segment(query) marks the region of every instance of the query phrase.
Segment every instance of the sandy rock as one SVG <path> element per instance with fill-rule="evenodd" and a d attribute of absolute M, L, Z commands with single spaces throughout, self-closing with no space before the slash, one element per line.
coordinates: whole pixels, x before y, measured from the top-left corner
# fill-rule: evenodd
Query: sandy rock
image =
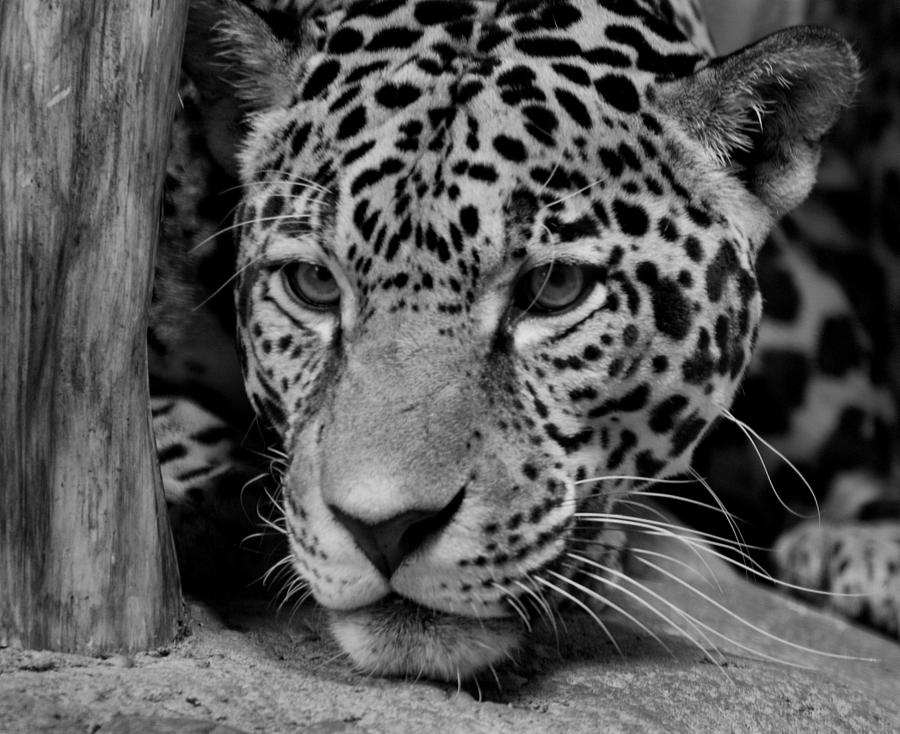
<path fill-rule="evenodd" d="M 641 579 L 648 591 L 658 596 L 657 613 L 624 598 L 615 600 L 647 629 L 612 612 L 604 618 L 609 636 L 587 615 L 570 615 L 556 629 L 546 628 L 516 662 L 465 686 L 372 678 L 355 672 L 324 631 L 323 613 L 313 607 L 279 613 L 266 604 L 192 605 L 193 635 L 169 649 L 131 656 L 129 663 L 44 652 L 0 650 L 0 732 L 174 733 L 295 732 L 346 734 L 407 732 L 524 733 L 738 731 L 743 732 L 900 732 L 900 645 L 753 584 L 711 562 L 714 580 L 681 567 L 681 576 Z M 674 630 L 675 625 L 694 638 L 696 645 Z M 716 604 L 707 603 L 689 586 L 709 596 Z M 674 607 L 692 615 L 690 620 L 673 611 Z"/>

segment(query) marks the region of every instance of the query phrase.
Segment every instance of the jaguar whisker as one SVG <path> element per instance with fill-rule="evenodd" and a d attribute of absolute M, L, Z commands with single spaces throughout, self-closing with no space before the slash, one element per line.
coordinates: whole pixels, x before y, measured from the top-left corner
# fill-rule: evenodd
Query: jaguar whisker
<path fill-rule="evenodd" d="M 632 599 L 653 614 L 668 624 L 674 631 L 688 640 L 712 663 L 722 670 L 722 664 L 711 654 L 710 649 L 722 657 L 722 653 L 699 625 L 699 621 L 693 616 L 636 580 L 616 570 L 581 557 L 568 554 L 580 563 L 587 562 L 598 569 L 603 575 L 590 574 L 598 581 Z M 686 623 L 707 646 L 706 647 L 672 619 L 636 592 L 612 580 L 606 574 L 612 574 L 631 584 L 666 606 Z"/>
<path fill-rule="evenodd" d="M 688 542 L 688 536 L 668 529 L 662 530 L 658 527 L 645 525 L 638 523 L 629 523 L 629 527 L 637 528 L 631 532 L 637 532 L 658 537 L 667 537 L 681 542 L 696 556 L 698 561 L 704 565 L 711 576 L 715 576 L 707 561 L 703 556 L 702 552 L 703 548 L 702 544 L 698 545 L 692 544 Z M 608 524 L 616 525 L 616 521 L 611 521 Z"/>
<path fill-rule="evenodd" d="M 623 525 L 658 532 L 668 537 L 681 538 L 692 536 L 705 539 L 709 539 L 717 543 L 729 547 L 742 548 L 742 544 L 722 538 L 716 534 L 685 527 L 676 523 L 659 521 L 646 518 L 638 518 L 612 513 L 576 512 L 575 517 L 580 520 L 585 520 L 610 524 Z M 678 531 L 684 531 L 683 535 Z"/>
<path fill-rule="evenodd" d="M 740 549 L 746 549 L 747 545 L 742 533 L 737 525 L 728 512 L 724 503 L 705 478 L 700 475 L 692 466 L 689 470 L 692 475 L 705 490 L 720 509 L 728 524 L 737 544 Z"/>
<path fill-rule="evenodd" d="M 588 614 L 598 625 L 610 641 L 614 648 L 623 659 L 625 655 L 605 624 L 597 615 L 594 611 L 578 598 L 558 586 L 543 578 L 535 576 L 534 581 L 545 586 L 570 601 Z M 556 573 L 551 571 L 550 573 Z"/>
<path fill-rule="evenodd" d="M 540 590 L 527 585 L 517 579 L 513 583 L 519 587 L 530 597 L 534 599 L 537 609 L 543 617 L 545 617 L 552 628 L 557 639 L 559 639 L 559 631 L 556 618 L 554 614 L 552 606 L 547 602 Z"/>
<path fill-rule="evenodd" d="M 799 470 L 787 457 L 747 424 L 734 416 L 727 408 L 719 406 L 721 411 L 721 415 L 737 426 L 748 439 L 759 459 L 773 493 L 781 506 L 793 516 L 804 519 L 817 517 L 821 523 L 821 512 L 815 492 L 807 480 Z M 788 506 L 777 492 L 764 459 L 756 441 L 759 442 L 787 464 L 808 490 L 812 499 L 816 511 L 814 515 L 806 515 L 795 510 Z"/>
<path fill-rule="evenodd" d="M 556 572 L 551 571 L 550 574 L 578 589 L 586 595 L 620 614 L 651 637 L 669 654 L 674 657 L 672 650 L 664 641 L 643 622 L 607 597 L 590 588 Z M 580 567 L 574 564 L 564 564 L 562 566 L 587 575 L 597 580 L 602 580 L 595 574 L 585 571 Z"/>
<path fill-rule="evenodd" d="M 188 252 L 192 253 L 222 235 L 249 224 L 278 221 L 287 219 L 298 220 L 305 218 L 303 215 L 291 214 L 282 214 L 274 216 L 255 218 L 232 223 L 215 231 L 215 232 L 189 248 Z"/>
<path fill-rule="evenodd" d="M 516 613 L 522 621 L 528 631 L 530 632 L 532 628 L 529 616 L 516 597 L 509 593 L 500 585 L 494 582 L 493 587 L 504 592 L 504 599 Z"/>
<path fill-rule="evenodd" d="M 870 662 L 878 662 L 873 658 L 866 658 L 822 651 L 792 642 L 770 632 L 751 622 L 682 579 L 658 565 L 643 558 L 636 558 L 635 560 L 655 570 L 685 588 L 728 616 L 757 633 L 772 640 L 803 652 L 819 655 L 834 659 Z M 786 662 L 773 658 L 768 658 L 780 662 Z"/>
<path fill-rule="evenodd" d="M 578 557 L 578 561 L 594 566 L 606 573 L 628 582 L 662 602 L 685 620 L 689 619 L 692 626 L 701 628 L 713 635 L 749 653 L 767 660 L 803 669 L 812 669 L 812 666 L 777 657 L 739 642 L 681 609 L 637 580 L 615 569 L 604 566 L 588 558 Z M 652 562 L 639 558 L 637 560 L 653 568 L 702 598 L 708 603 L 731 617 L 740 623 L 777 642 L 807 652 L 828 657 L 852 660 L 864 660 L 860 658 L 839 655 L 802 646 L 763 630 L 702 592 L 691 584 L 668 572 Z M 718 651 L 716 647 L 701 630 L 696 630 Z M 604 583 L 604 576 L 596 579 Z M 620 586 L 619 590 L 625 592 L 624 588 Z"/>
<path fill-rule="evenodd" d="M 728 516 L 737 522 L 747 523 L 747 521 L 724 508 L 723 506 L 711 504 L 696 499 L 669 493 L 662 493 L 644 490 L 634 490 L 633 495 L 655 499 L 662 499 L 675 502 L 679 502 L 699 507 Z M 648 505 L 644 508 L 650 509 Z"/>
<path fill-rule="evenodd" d="M 236 269 L 234 273 L 223 283 L 198 304 L 191 309 L 195 312 L 200 309 L 208 303 L 226 287 L 246 270 L 254 265 L 262 259 L 264 255 L 260 255 L 251 259 L 240 268 Z"/>
<path fill-rule="evenodd" d="M 689 484 L 696 483 L 696 480 L 690 479 L 672 479 L 648 477 L 637 475 L 604 475 L 575 481 L 574 485 L 589 484 L 587 483 L 617 480 L 621 480 L 643 482 L 658 484 Z"/>

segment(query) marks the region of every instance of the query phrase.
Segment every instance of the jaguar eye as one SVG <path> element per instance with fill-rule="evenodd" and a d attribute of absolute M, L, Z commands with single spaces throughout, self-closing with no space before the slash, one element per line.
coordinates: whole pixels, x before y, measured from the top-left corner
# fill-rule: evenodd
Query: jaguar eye
<path fill-rule="evenodd" d="M 568 263 L 553 263 L 535 268 L 525 273 L 516 285 L 515 304 L 525 312 L 543 314 L 554 314 L 566 311 L 579 303 L 591 290 L 595 282 L 588 268 Z"/>
<path fill-rule="evenodd" d="M 282 271 L 287 287 L 296 298 L 306 305 L 316 309 L 325 310 L 334 309 L 339 304 L 341 295 L 340 286 L 329 269 L 323 266 L 308 262 L 298 262 L 284 267 Z"/>

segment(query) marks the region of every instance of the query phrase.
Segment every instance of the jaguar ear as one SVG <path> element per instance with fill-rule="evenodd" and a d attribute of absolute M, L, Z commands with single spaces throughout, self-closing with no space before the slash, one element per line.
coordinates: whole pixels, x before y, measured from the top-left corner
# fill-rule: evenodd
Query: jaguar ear
<path fill-rule="evenodd" d="M 292 96 L 305 54 L 303 46 L 303 27 L 298 24 L 292 28 L 282 26 L 278 35 L 262 17 L 245 5 L 235 0 L 191 0 L 184 50 L 183 65 L 200 95 L 208 146 L 214 158 L 230 173 L 237 174 L 236 154 L 244 120 L 251 113 L 288 104 Z"/>
<path fill-rule="evenodd" d="M 859 81 L 859 63 L 849 44 L 831 30 L 814 27 L 798 27 L 775 33 L 740 51 L 715 60 L 691 76 L 668 83 L 660 90 L 663 106 L 691 136 L 702 143 L 721 166 L 732 169 L 777 218 L 805 199 L 815 180 L 822 136 L 833 126 L 842 108 L 851 103 Z"/>

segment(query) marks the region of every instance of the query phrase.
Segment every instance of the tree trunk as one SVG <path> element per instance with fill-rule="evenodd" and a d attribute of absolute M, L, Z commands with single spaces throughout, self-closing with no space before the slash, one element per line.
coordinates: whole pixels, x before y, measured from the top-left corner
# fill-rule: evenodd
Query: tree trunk
<path fill-rule="evenodd" d="M 0 644 L 92 653 L 140 649 L 173 641 L 184 613 L 150 426 L 145 348 L 147 312 L 160 209 L 160 198 L 188 0 L 0 0 Z"/>

